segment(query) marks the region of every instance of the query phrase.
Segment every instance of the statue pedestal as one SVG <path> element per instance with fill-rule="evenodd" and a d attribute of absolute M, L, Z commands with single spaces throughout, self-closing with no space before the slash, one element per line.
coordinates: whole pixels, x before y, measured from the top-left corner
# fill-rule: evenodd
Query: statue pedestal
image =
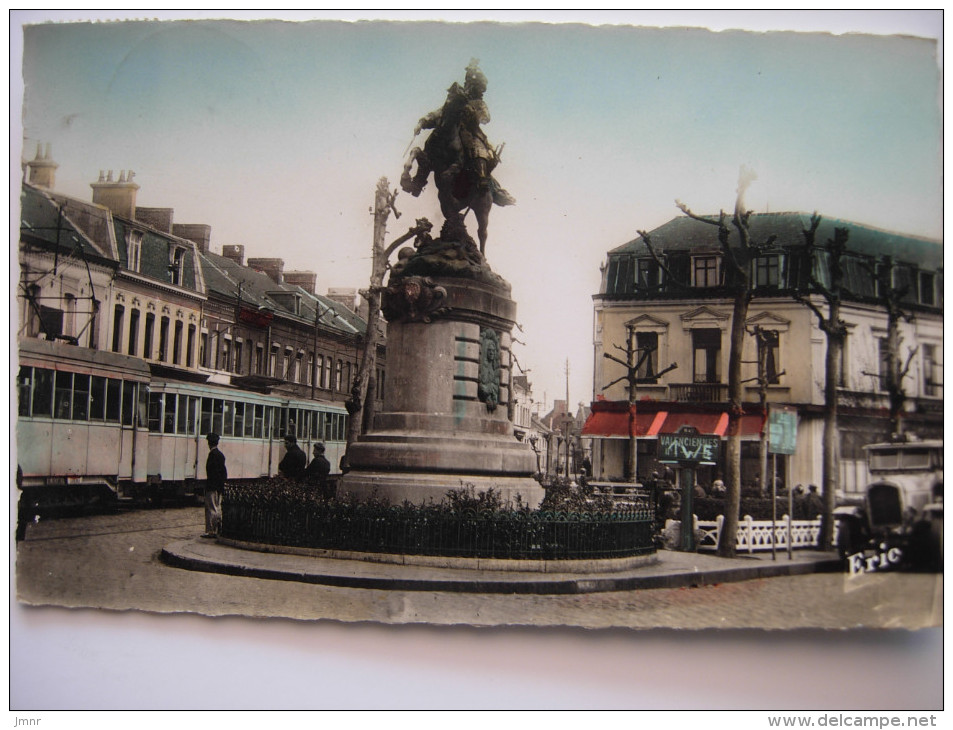
<path fill-rule="evenodd" d="M 398 296 L 391 290 L 384 311 L 388 314 L 387 365 L 383 410 L 376 415 L 372 429 L 350 447 L 348 473 L 343 476 L 338 492 L 363 497 L 376 493 L 396 504 L 406 500 L 416 504 L 442 501 L 447 491 L 472 486 L 479 492 L 493 488 L 506 501 L 537 507 L 545 492 L 532 477 L 537 463 L 532 448 L 516 439 L 508 414 L 511 359 L 510 334 L 515 322 L 516 307 L 506 285 L 454 277 L 413 278 Z"/>

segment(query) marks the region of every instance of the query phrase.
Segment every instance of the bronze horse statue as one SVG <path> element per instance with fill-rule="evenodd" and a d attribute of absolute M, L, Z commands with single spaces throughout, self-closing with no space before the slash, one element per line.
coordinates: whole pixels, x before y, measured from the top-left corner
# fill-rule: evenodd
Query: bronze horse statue
<path fill-rule="evenodd" d="M 438 192 L 438 199 L 445 222 L 440 236 L 445 240 L 469 240 L 464 221 L 467 212 L 473 211 L 477 221 L 481 255 L 485 252 L 489 214 L 492 204 L 509 205 L 516 202 L 490 175 L 499 162 L 502 148 L 492 147 L 480 126 L 489 121 L 489 112 L 482 97 L 486 87 L 486 79 L 473 60 L 467 69 L 464 87 L 454 83 L 448 91 L 448 97 L 442 108 L 421 118 L 415 130 L 415 137 L 423 129 L 433 129 L 423 148 L 416 147 L 412 150 L 404 167 L 400 183 L 404 191 L 419 197 L 432 171 Z M 415 162 L 417 166 L 416 174 L 410 175 Z"/>

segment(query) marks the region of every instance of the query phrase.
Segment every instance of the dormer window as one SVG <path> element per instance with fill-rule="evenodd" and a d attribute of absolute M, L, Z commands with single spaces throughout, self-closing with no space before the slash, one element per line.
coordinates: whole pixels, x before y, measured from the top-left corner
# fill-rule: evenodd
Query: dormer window
<path fill-rule="evenodd" d="M 183 278 L 183 265 L 185 254 L 185 249 L 181 247 L 173 247 L 170 253 L 170 262 L 169 266 L 170 278 L 170 282 L 177 286 L 182 286 Z"/>
<path fill-rule="evenodd" d="M 143 232 L 139 231 L 129 231 L 127 238 L 127 265 L 129 270 L 136 272 L 140 272 L 141 252 L 141 248 L 143 236 Z"/>
<path fill-rule="evenodd" d="M 754 262 L 754 283 L 755 287 L 776 288 L 780 286 L 781 262 L 781 256 L 778 254 L 767 254 L 756 258 Z"/>
<path fill-rule="evenodd" d="M 702 288 L 711 287 L 715 287 L 719 285 L 719 266 L 720 260 L 718 255 L 702 255 L 692 257 L 692 286 Z"/>
<path fill-rule="evenodd" d="M 654 259 L 648 258 L 641 258 L 637 260 L 637 286 L 641 289 L 654 289 L 658 287 L 660 283 L 660 270 L 658 264 Z"/>

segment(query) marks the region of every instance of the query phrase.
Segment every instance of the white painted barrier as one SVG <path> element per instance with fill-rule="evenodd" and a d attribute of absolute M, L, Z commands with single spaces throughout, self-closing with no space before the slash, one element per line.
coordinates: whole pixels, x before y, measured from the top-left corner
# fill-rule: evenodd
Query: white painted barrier
<path fill-rule="evenodd" d="M 821 523 L 820 516 L 813 520 L 791 520 L 787 514 L 776 520 L 773 533 L 774 539 L 774 548 L 779 551 L 788 549 L 789 522 L 792 549 L 810 549 L 816 547 Z M 772 522 L 768 520 L 754 520 L 750 516 L 746 516 L 739 521 L 736 543 L 736 552 L 770 551 L 772 547 Z M 701 521 L 694 517 L 694 526 L 696 534 L 700 531 L 703 535 L 696 548 L 700 551 L 716 551 L 724 516 L 720 515 L 713 521 Z"/>

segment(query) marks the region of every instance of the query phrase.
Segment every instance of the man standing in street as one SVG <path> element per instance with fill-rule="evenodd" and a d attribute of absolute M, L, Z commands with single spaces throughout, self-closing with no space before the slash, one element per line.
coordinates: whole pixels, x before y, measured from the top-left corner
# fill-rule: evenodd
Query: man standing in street
<path fill-rule="evenodd" d="M 210 449 L 206 464 L 205 511 L 206 531 L 203 537 L 208 538 L 215 538 L 221 532 L 222 518 L 222 497 L 227 476 L 226 461 L 224 454 L 218 449 L 219 435 L 213 432 L 207 435 L 208 445 Z"/>
<path fill-rule="evenodd" d="M 284 436 L 284 442 L 287 452 L 279 464 L 278 469 L 280 475 L 295 482 L 299 482 L 303 479 L 307 463 L 307 456 L 297 444 L 296 438 L 293 434 L 289 433 Z"/>
<path fill-rule="evenodd" d="M 330 463 L 325 456 L 326 447 L 324 443 L 314 443 L 313 450 L 314 457 L 308 466 L 305 472 L 305 482 L 310 486 L 315 487 L 320 495 L 324 498 L 330 498 L 329 481 Z"/>

